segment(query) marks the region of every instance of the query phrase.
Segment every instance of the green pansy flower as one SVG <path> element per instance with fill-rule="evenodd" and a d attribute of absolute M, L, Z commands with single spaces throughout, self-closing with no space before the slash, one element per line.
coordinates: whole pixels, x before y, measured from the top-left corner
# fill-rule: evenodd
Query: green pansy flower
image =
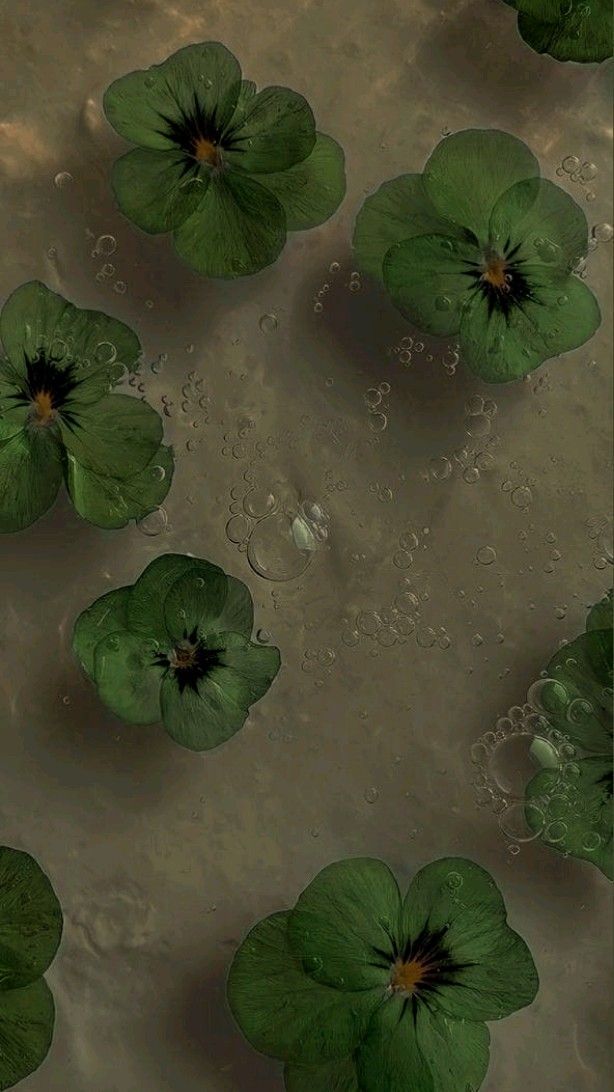
<path fill-rule="evenodd" d="M 485 1077 L 489 1058 L 489 1033 L 484 1021 L 498 1019 L 532 1002 L 538 987 L 537 972 L 526 944 L 506 923 L 506 911 L 500 892 L 488 873 L 468 859 L 446 858 L 427 865 L 415 875 L 403 900 L 390 869 L 381 860 L 360 858 L 340 861 L 323 869 L 303 892 L 293 910 L 273 914 L 254 927 L 236 953 L 226 986 L 230 1008 L 245 1036 L 258 1051 L 284 1061 L 287 1092 L 449 1092 L 476 1092 Z"/>
<path fill-rule="evenodd" d="M 120 210 L 143 230 L 152 234 L 172 231 L 176 252 L 197 272 L 213 277 L 230 278 L 251 274 L 276 261 L 285 243 L 287 231 L 310 229 L 330 218 L 345 194 L 344 151 L 332 138 L 316 131 L 312 112 L 304 97 L 284 87 L 268 87 L 258 92 L 254 83 L 242 79 L 238 61 L 221 43 L 209 42 L 183 48 L 159 65 L 131 73 L 115 81 L 104 94 L 104 110 L 109 121 L 120 135 L 138 146 L 115 162 L 112 184 Z"/>
<path fill-rule="evenodd" d="M 43 976 L 56 954 L 62 933 L 62 913 L 51 883 L 34 860 L 26 853 L 0 845 L 0 1091 L 10 1088 L 37 1069 L 46 1056 L 52 1041 L 55 1013 L 52 994 Z"/>
<path fill-rule="evenodd" d="M 547 359 L 580 346 L 591 337 L 601 322 L 599 307 L 590 289 L 571 272 L 588 250 L 588 225 L 583 211 L 563 189 L 539 177 L 539 165 L 526 144 L 498 130 L 466 130 L 443 139 L 433 151 L 422 174 L 404 175 L 383 184 L 364 204 L 355 222 L 354 247 L 360 267 L 384 283 L 396 307 L 422 331 L 438 337 L 457 337 L 466 362 L 473 371 L 488 382 L 506 382 L 520 378 Z"/>
<path fill-rule="evenodd" d="M 119 588 L 101 597 L 80 615 L 74 628 L 73 648 L 83 668 L 97 688 L 99 696 L 117 717 L 132 724 L 148 724 L 161 721 L 169 735 L 180 745 L 196 751 L 209 750 L 226 741 L 244 725 L 250 706 L 266 694 L 281 664 L 278 649 L 252 643 L 253 607 L 248 587 L 213 564 L 187 555 L 165 554 L 150 563 L 133 586 Z"/>
<path fill-rule="evenodd" d="M 613 820 L 613 730 L 612 675 L 613 638 L 612 591 L 590 610 L 587 620 L 586 632 L 561 648 L 550 662 L 540 688 L 539 704 L 550 724 L 580 752 L 553 769 L 545 769 L 536 774 L 528 785 L 526 816 L 530 827 L 541 834 L 543 840 L 558 851 L 593 863 L 610 879 L 614 879 Z"/>
<path fill-rule="evenodd" d="M 130 519 L 144 516 L 162 502 L 169 489 L 173 472 L 172 451 L 162 444 L 162 421 L 146 402 L 120 393 L 109 393 L 125 374 L 137 370 L 141 347 L 136 334 L 123 323 L 100 312 L 78 308 L 36 281 L 20 286 L 7 300 L 0 316 L 0 334 L 7 359 L 0 359 L 0 532 L 18 531 L 30 525 L 51 507 L 64 480 L 74 507 L 83 518 L 103 528 L 123 527 Z"/>
<path fill-rule="evenodd" d="M 504 0 L 507 4 L 518 11 L 518 28 L 522 37 L 536 52 L 548 54 L 559 61 L 600 62 L 612 55 L 613 22 L 611 0 Z"/>

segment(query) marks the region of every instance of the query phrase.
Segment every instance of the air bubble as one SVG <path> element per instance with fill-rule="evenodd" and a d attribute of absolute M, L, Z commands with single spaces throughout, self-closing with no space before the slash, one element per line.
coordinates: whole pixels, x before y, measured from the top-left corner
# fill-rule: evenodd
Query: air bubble
<path fill-rule="evenodd" d="M 165 531 L 168 525 L 168 518 L 167 513 L 164 507 L 159 506 L 145 516 L 136 521 L 136 525 L 143 534 L 151 537 L 156 536 Z"/>
<path fill-rule="evenodd" d="M 278 329 L 278 319 L 275 313 L 271 312 L 262 315 L 259 321 L 259 328 L 264 333 L 271 333 Z"/>
<path fill-rule="evenodd" d="M 67 171 L 61 171 L 56 174 L 54 178 L 54 185 L 60 189 L 65 188 L 74 181 L 72 174 Z"/>

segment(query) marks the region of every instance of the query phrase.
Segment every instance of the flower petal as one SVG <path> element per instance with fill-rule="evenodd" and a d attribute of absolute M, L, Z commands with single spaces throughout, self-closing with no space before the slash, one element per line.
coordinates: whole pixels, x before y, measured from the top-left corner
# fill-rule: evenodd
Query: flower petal
<path fill-rule="evenodd" d="M 498 1019 L 530 1003 L 534 999 L 539 983 L 531 955 L 525 943 L 506 923 L 506 911 L 502 897 L 492 877 L 478 865 L 462 858 L 445 858 L 428 864 L 416 874 L 409 887 L 403 906 L 403 932 L 406 942 L 418 937 L 425 929 L 430 933 L 442 933 L 442 944 L 456 968 L 446 971 L 446 981 L 434 983 L 427 997 L 449 1016 L 461 1020 L 485 1020 Z"/>
<path fill-rule="evenodd" d="M 162 422 L 158 413 L 147 403 L 128 395 L 115 393 L 107 395 L 91 406 L 71 407 L 71 412 L 59 416 L 61 435 L 68 452 L 73 455 L 78 463 L 104 476 L 126 479 L 134 476 L 146 467 L 161 445 L 163 434 Z"/>
<path fill-rule="evenodd" d="M 302 1066 L 291 1064 L 286 1065 L 284 1072 L 284 1079 L 286 1092 L 360 1092 L 354 1059 L 348 1058 L 313 1067 Z"/>
<path fill-rule="evenodd" d="M 119 630 L 114 633 L 103 636 L 96 646 L 94 652 L 94 679 L 100 698 L 115 715 L 125 722 L 133 724 L 151 724 L 160 721 L 160 690 L 164 669 L 153 661 L 157 651 L 155 643 L 135 635 L 126 630 Z"/>
<path fill-rule="evenodd" d="M 490 1033 L 483 1023 L 451 1020 L 421 1004 L 412 1009 L 411 1000 L 395 996 L 374 1014 L 367 1036 L 355 1056 L 360 1088 L 364 1092 L 420 1092 L 459 1092 L 466 1089 L 478 1090 L 488 1069 Z"/>
<path fill-rule="evenodd" d="M 52 1040 L 55 1016 L 55 1008 L 51 992 L 43 978 L 25 987 L 0 992 L 0 1089 L 9 1089 L 39 1068 L 48 1053 Z"/>
<path fill-rule="evenodd" d="M 174 241 L 177 252 L 196 271 L 208 276 L 224 278 L 233 278 L 254 273 L 275 261 L 283 248 L 286 238 L 286 221 L 282 206 L 274 195 L 252 178 L 235 171 L 228 170 L 212 177 L 199 208 L 174 231 Z"/>
<path fill-rule="evenodd" d="M 199 559 L 188 555 L 169 553 L 155 558 L 144 570 L 132 588 L 130 594 L 127 607 L 128 627 L 132 632 L 157 641 L 162 645 L 171 641 L 165 625 L 164 610 L 165 599 L 171 587 L 178 579 L 199 566 Z"/>
<path fill-rule="evenodd" d="M 394 876 L 381 860 L 366 858 L 356 858 L 333 863 L 322 870 L 300 896 L 290 918 L 288 937 L 293 954 L 302 960 L 306 972 L 318 981 L 343 990 L 367 989 L 373 987 L 387 988 L 390 980 L 401 905 L 399 890 Z"/>
<path fill-rule="evenodd" d="M 539 283 L 540 269 L 527 269 L 534 297 L 512 308 L 507 319 L 500 310 L 489 311 L 486 299 L 476 292 L 462 318 L 460 330 L 461 353 L 471 370 L 487 382 L 504 383 L 519 379 L 533 370 L 546 360 L 578 347 L 590 339 L 600 325 L 601 315 L 595 296 L 583 282 L 572 276 L 554 283 Z"/>
<path fill-rule="evenodd" d="M 273 193 L 284 209 L 288 230 L 305 230 L 321 224 L 330 218 L 343 200 L 346 188 L 343 148 L 326 134 L 317 133 L 315 146 L 307 158 L 287 169 L 274 173 L 257 175 L 259 183 Z"/>
<path fill-rule="evenodd" d="M 122 528 L 132 519 L 141 519 L 160 505 L 168 493 L 172 479 L 174 467 L 172 449 L 162 445 L 145 468 L 134 476 L 123 480 L 102 475 L 78 462 L 72 455 L 68 455 L 66 469 L 66 483 L 72 502 L 79 514 L 94 525 L 105 528 Z"/>
<path fill-rule="evenodd" d="M 560 769 L 545 769 L 536 774 L 527 787 L 526 801 L 532 806 L 525 808 L 527 824 L 540 835 L 544 843 L 564 854 L 589 861 L 601 870 L 610 880 L 614 879 L 612 768 L 611 752 L 607 755 L 589 757 Z"/>
<path fill-rule="evenodd" d="M 288 911 L 271 915 L 253 928 L 235 955 L 228 977 L 227 998 L 233 1015 L 246 1038 L 257 1051 L 283 1060 L 312 1065 L 334 1059 L 343 1059 L 355 1049 L 363 1035 L 373 1013 L 383 998 L 380 990 L 339 991 L 316 982 L 302 971 L 300 962 L 292 955 L 287 942 L 287 923 L 289 915 Z"/>
<path fill-rule="evenodd" d="M 215 629 L 219 632 L 231 632 L 250 638 L 253 630 L 253 601 L 249 588 L 240 580 L 231 576 L 227 576 L 227 595 L 221 613 L 215 618 Z"/>
<path fill-rule="evenodd" d="M 432 335 L 446 337 L 457 333 L 460 327 L 462 310 L 475 290 L 475 279 L 470 272 L 480 261 L 480 251 L 471 244 L 439 234 L 432 234 L 414 237 L 393 246 L 385 256 L 383 266 L 384 282 L 395 306 L 419 329 Z"/>
<path fill-rule="evenodd" d="M 313 149 L 316 141 L 315 122 L 311 108 L 304 97 L 296 92 L 284 87 L 271 86 L 263 89 L 247 102 L 241 119 L 235 118 L 223 138 L 223 160 L 245 172 L 266 173 L 282 171 L 307 158 Z"/>
<path fill-rule="evenodd" d="M 367 197 L 356 218 L 353 241 L 354 250 L 361 269 L 383 283 L 383 264 L 386 253 L 395 244 L 419 235 L 443 234 L 448 236 L 457 234 L 456 226 L 440 216 L 427 194 L 421 174 L 406 174 L 382 184 L 376 192 Z"/>
<path fill-rule="evenodd" d="M 114 81 L 104 94 L 103 104 L 106 117 L 117 132 L 127 140 L 144 148 L 163 150 L 175 147 L 171 124 L 191 115 L 196 105 L 215 130 L 222 131 L 233 115 L 241 90 L 241 70 L 236 58 L 220 42 L 207 42 L 181 48 L 162 63 L 145 70 L 132 72 Z"/>
<path fill-rule="evenodd" d="M 423 176 L 427 194 L 440 215 L 473 232 L 478 242 L 483 245 L 488 243 L 490 215 L 495 204 L 502 194 L 517 182 L 539 175 L 539 165 L 533 154 L 523 142 L 505 132 L 493 129 L 482 130 L 468 129 L 448 136 L 437 145 L 426 164 Z"/>
<path fill-rule="evenodd" d="M 559 649 L 547 666 L 547 678 L 540 688 L 540 705 L 550 724 L 566 736 L 574 744 L 589 752 L 600 754 L 612 753 L 612 657 L 613 651 L 612 628 L 591 630 Z"/>
<path fill-rule="evenodd" d="M 94 650 L 102 638 L 127 627 L 127 605 L 131 587 L 125 586 L 110 591 L 98 599 L 79 615 L 73 630 L 72 648 L 84 671 L 93 682 L 94 680 Z"/>
<path fill-rule="evenodd" d="M 171 231 L 180 224 L 197 209 L 206 192 L 209 182 L 209 172 L 200 170 L 196 160 L 191 164 L 183 152 L 136 148 L 122 156 L 114 163 L 112 173 L 112 184 L 116 200 L 122 213 L 143 230 L 151 234 Z"/>
<path fill-rule="evenodd" d="M 27 425 L 18 429 L 17 422 L 0 420 L 0 533 L 22 530 L 30 525 L 47 511 L 55 501 L 62 481 L 62 452 L 54 430 L 42 427 Z"/>
<path fill-rule="evenodd" d="M 172 641 L 178 641 L 196 629 L 200 637 L 217 630 L 215 624 L 223 609 L 228 591 L 227 577 L 221 568 L 203 560 L 193 559 L 193 563 L 186 574 L 178 577 L 166 594 L 164 602 L 165 629 Z"/>
<path fill-rule="evenodd" d="M 50 881 L 35 860 L 27 853 L 0 845 L 0 999 L 4 991 L 28 985 L 44 973 L 55 956 L 62 935 L 62 911 Z"/>
<path fill-rule="evenodd" d="M 547 53 L 558 61 L 600 62 L 612 56 L 612 6 L 609 0 L 593 0 L 590 5 L 583 0 L 558 0 L 556 17 L 550 18 L 550 9 L 555 5 L 549 0 L 545 11 L 541 11 L 535 0 L 519 0 L 515 5 L 519 11 L 518 28 L 523 39 L 538 53 Z M 536 17 L 532 16 L 531 11 L 536 11 Z"/>
<path fill-rule="evenodd" d="M 546 271 L 568 275 L 588 250 L 588 224 L 583 209 L 560 187 L 542 178 L 533 178 L 518 183 L 508 189 L 498 200 L 492 212 L 490 223 L 490 235 L 493 246 L 498 249 L 510 242 L 517 248 L 514 261 L 546 266 Z"/>

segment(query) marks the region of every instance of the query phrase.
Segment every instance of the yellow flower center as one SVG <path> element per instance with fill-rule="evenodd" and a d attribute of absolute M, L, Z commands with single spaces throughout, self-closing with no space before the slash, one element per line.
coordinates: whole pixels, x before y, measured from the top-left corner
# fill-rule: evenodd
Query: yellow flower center
<path fill-rule="evenodd" d="M 500 290 L 507 290 L 509 286 L 508 279 L 506 275 L 508 266 L 504 258 L 497 256 L 493 256 L 487 260 L 486 268 L 482 274 L 481 279 L 487 283 Z"/>
<path fill-rule="evenodd" d="M 394 966 L 391 981 L 391 985 L 392 989 L 397 991 L 411 994 L 422 981 L 427 973 L 427 966 L 418 960 L 414 959 L 408 962 L 397 961 Z"/>
<path fill-rule="evenodd" d="M 204 162 L 214 166 L 219 165 L 219 154 L 217 146 L 211 141 L 200 135 L 194 139 L 193 146 L 193 154 L 198 162 Z"/>
<path fill-rule="evenodd" d="M 174 668 L 186 668 L 194 665 L 195 661 L 195 648 L 179 646 L 172 650 L 170 661 Z"/>
<path fill-rule="evenodd" d="M 36 421 L 41 424 L 47 424 L 54 416 L 53 400 L 50 392 L 46 390 L 41 390 L 36 393 L 33 400 Z"/>

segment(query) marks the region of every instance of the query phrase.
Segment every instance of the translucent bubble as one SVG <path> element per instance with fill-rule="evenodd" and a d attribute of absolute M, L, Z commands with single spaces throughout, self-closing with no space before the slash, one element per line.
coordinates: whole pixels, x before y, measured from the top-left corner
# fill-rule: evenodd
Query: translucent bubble
<path fill-rule="evenodd" d="M 463 877 L 457 871 L 450 871 L 446 877 L 446 886 L 452 890 L 459 890 L 463 885 Z"/>
<path fill-rule="evenodd" d="M 371 414 L 369 418 L 369 427 L 374 432 L 381 432 L 385 430 L 387 426 L 387 416 L 383 413 L 376 412 Z"/>
<path fill-rule="evenodd" d="M 593 226 L 591 233 L 594 239 L 600 242 L 610 242 L 614 237 L 614 229 L 611 224 L 604 222 Z"/>
<path fill-rule="evenodd" d="M 580 158 L 574 155 L 571 155 L 564 158 L 562 162 L 562 166 L 565 172 L 569 174 L 573 174 L 580 166 Z"/>
<path fill-rule="evenodd" d="M 477 552 L 476 557 L 479 563 L 486 566 L 493 564 L 497 558 L 496 550 L 491 546 L 486 545 L 479 548 Z"/>
<path fill-rule="evenodd" d="M 567 825 L 564 821 L 557 819 L 547 825 L 544 831 L 544 836 L 547 841 L 554 844 L 561 842 L 565 837 L 567 833 Z"/>
<path fill-rule="evenodd" d="M 416 639 L 417 643 L 420 647 L 427 648 L 433 647 L 437 640 L 437 635 L 431 627 L 427 626 L 419 628 L 416 634 Z"/>
<path fill-rule="evenodd" d="M 278 506 L 278 501 L 274 494 L 267 488 L 255 487 L 245 495 L 243 502 L 243 508 L 247 515 L 256 519 L 260 519 L 273 512 Z"/>
<path fill-rule="evenodd" d="M 535 737 L 529 732 L 513 732 L 502 740 L 496 742 L 487 760 L 487 770 L 492 781 L 505 796 L 523 800 L 529 782 L 540 767 L 532 747 Z M 543 738 L 543 745 L 550 746 L 549 741 Z"/>
<path fill-rule="evenodd" d="M 297 578 L 306 570 L 313 558 L 313 553 L 298 548 L 292 532 L 293 516 L 284 512 L 274 512 L 259 521 L 250 536 L 247 551 L 248 562 L 254 571 L 265 579 L 282 582 Z"/>
<path fill-rule="evenodd" d="M 594 852 L 600 848 L 602 841 L 600 834 L 595 831 L 590 831 L 584 836 L 582 844 L 583 848 L 586 852 Z"/>
<path fill-rule="evenodd" d="M 238 544 L 244 541 L 247 537 L 252 526 L 244 514 L 239 514 L 230 518 L 226 525 L 226 534 L 229 541 Z"/>
<path fill-rule="evenodd" d="M 412 565 L 413 559 L 411 554 L 404 550 L 398 550 L 393 557 L 393 562 L 396 567 L 402 569 L 410 567 Z"/>
<path fill-rule="evenodd" d="M 364 397 L 366 405 L 370 407 L 375 407 L 381 403 L 382 399 L 382 393 L 380 389 L 374 388 L 369 388 L 366 392 Z"/>
<path fill-rule="evenodd" d="M 137 526 L 143 534 L 153 537 L 165 531 L 168 525 L 168 516 L 164 507 L 159 506 L 142 518 L 137 521 Z"/>
<path fill-rule="evenodd" d="M 103 256 L 110 256 L 117 250 L 117 242 L 114 236 L 109 234 L 105 234 L 98 237 L 92 251 L 92 257 Z"/>
<path fill-rule="evenodd" d="M 530 488 L 527 486 L 519 486 L 511 491 L 511 502 L 517 507 L 521 509 L 525 509 L 529 507 L 532 501 L 532 494 Z"/>
<path fill-rule="evenodd" d="M 94 354 L 96 362 L 100 364 L 111 364 L 116 360 L 117 354 L 117 349 L 113 344 L 107 341 L 102 341 L 96 346 Z"/>
<path fill-rule="evenodd" d="M 483 398 L 479 395 L 473 395 L 465 402 L 465 411 L 467 415 L 477 415 L 483 413 L 484 403 Z"/>
<path fill-rule="evenodd" d="M 360 632 L 368 636 L 372 636 L 377 633 L 381 625 L 381 621 L 376 612 L 372 611 L 363 611 L 359 613 L 357 620 L 357 627 Z"/>
<path fill-rule="evenodd" d="M 527 702 L 535 709 L 547 715 L 565 715 L 570 700 L 563 684 L 552 678 L 542 678 L 532 684 L 527 693 Z"/>
<path fill-rule="evenodd" d="M 154 480 L 159 481 L 163 481 L 166 475 L 166 471 L 164 467 L 159 465 L 151 467 L 151 475 Z"/>
<path fill-rule="evenodd" d="M 364 798 L 367 803 L 372 804 L 376 802 L 379 797 L 379 792 L 377 788 L 373 787 L 370 787 L 365 790 L 364 794 Z"/>
<path fill-rule="evenodd" d="M 536 803 L 524 801 L 512 802 L 498 816 L 499 827 L 506 836 L 516 842 L 528 842 L 538 837 L 543 831 L 546 820 L 543 810 Z"/>
<path fill-rule="evenodd" d="M 408 551 L 412 551 L 417 549 L 419 545 L 419 540 L 414 531 L 405 531 L 399 537 L 399 545 L 401 549 Z"/>
<path fill-rule="evenodd" d="M 259 321 L 259 328 L 264 333 L 270 333 L 275 331 L 278 327 L 278 319 L 276 314 L 271 312 L 262 315 Z"/>
<path fill-rule="evenodd" d="M 444 456 L 431 459 L 429 466 L 430 473 L 432 478 L 437 481 L 443 481 L 450 477 L 452 470 L 452 465 L 449 459 Z"/>
<path fill-rule="evenodd" d="M 61 189 L 66 187 L 70 185 L 74 180 L 72 174 L 66 171 L 61 171 L 56 174 L 54 178 L 54 184 L 57 188 Z"/>
<path fill-rule="evenodd" d="M 479 438 L 487 436 L 490 432 L 491 428 L 491 424 L 490 417 L 484 413 L 477 413 L 479 414 L 467 415 L 465 422 L 465 427 L 466 433 L 470 436 Z"/>
<path fill-rule="evenodd" d="M 471 467 L 467 467 L 463 472 L 463 477 L 464 481 L 468 484 L 474 484 L 478 481 L 480 477 L 480 473 L 479 469 L 475 466 Z"/>

